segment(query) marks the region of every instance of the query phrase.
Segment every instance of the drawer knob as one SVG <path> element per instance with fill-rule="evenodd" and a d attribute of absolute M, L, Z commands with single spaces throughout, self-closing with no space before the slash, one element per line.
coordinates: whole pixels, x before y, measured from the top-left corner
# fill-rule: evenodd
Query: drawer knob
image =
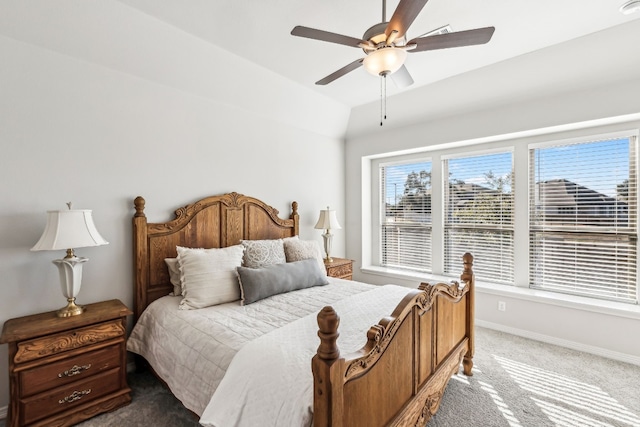
<path fill-rule="evenodd" d="M 87 364 L 89 365 L 85 365 L 81 366 L 75 365 L 70 369 L 60 373 L 58 375 L 59 378 L 67 377 L 71 377 L 79 374 L 86 370 L 90 369 L 91 368 L 91 364 Z"/>
<path fill-rule="evenodd" d="M 82 399 L 82 397 L 91 393 L 91 389 L 86 389 L 88 390 L 78 391 L 74 391 L 71 395 L 67 396 L 64 398 L 59 400 L 59 404 L 69 403 Z"/>

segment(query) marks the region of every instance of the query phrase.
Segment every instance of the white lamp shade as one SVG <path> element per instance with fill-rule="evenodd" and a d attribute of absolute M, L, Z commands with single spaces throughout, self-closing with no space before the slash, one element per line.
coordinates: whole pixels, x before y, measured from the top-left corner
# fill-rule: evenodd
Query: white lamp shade
<path fill-rule="evenodd" d="M 341 229 L 341 227 L 338 223 L 335 210 L 330 210 L 328 206 L 326 210 L 321 210 L 319 218 L 314 228 L 317 229 Z"/>
<path fill-rule="evenodd" d="M 61 211 L 47 211 L 47 222 L 45 230 L 39 240 L 31 249 L 32 251 L 49 250 L 62 250 L 85 247 L 105 245 L 109 243 L 98 233 L 92 218 L 91 210 L 63 210 Z"/>
<path fill-rule="evenodd" d="M 383 74 L 391 74 L 397 71 L 403 65 L 407 55 L 407 52 L 403 49 L 391 47 L 384 47 L 370 53 L 364 58 L 363 65 L 368 72 L 376 76 Z"/>

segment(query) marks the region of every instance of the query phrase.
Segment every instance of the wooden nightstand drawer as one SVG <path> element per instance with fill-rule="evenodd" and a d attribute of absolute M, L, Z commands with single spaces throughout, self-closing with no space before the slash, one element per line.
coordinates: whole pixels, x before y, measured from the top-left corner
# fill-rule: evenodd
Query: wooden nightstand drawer
<path fill-rule="evenodd" d="M 35 339 L 19 343 L 17 347 L 17 351 L 14 358 L 14 363 L 21 363 L 69 350 L 89 345 L 124 335 L 125 331 L 121 321 L 112 321 L 100 324 Z"/>
<path fill-rule="evenodd" d="M 119 367 L 120 363 L 120 343 L 98 350 L 82 354 L 45 365 L 22 371 L 19 375 L 20 388 L 22 397 L 26 397 L 40 392 L 46 390 L 52 389 L 115 367 Z"/>
<path fill-rule="evenodd" d="M 331 277 L 344 279 L 348 280 L 352 280 L 353 268 L 353 261 L 349 259 L 337 258 L 333 257 L 333 261 L 329 262 L 325 261 L 325 266 L 327 271 L 327 275 Z"/>
<path fill-rule="evenodd" d="M 116 368 L 106 372 L 51 390 L 45 392 L 20 401 L 21 425 L 29 424 L 59 412 L 64 411 L 118 390 L 120 387 L 120 369 Z"/>

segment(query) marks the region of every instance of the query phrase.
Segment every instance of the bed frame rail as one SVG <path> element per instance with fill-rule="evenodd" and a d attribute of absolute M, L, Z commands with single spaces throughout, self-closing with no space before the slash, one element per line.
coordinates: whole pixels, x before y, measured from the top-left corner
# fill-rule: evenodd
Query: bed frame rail
<path fill-rule="evenodd" d="M 434 284 L 422 283 L 418 290 L 411 291 L 400 303 L 391 315 L 369 329 L 367 345 L 357 353 L 342 357 L 336 343 L 338 335 L 339 317 L 332 307 L 325 307 L 318 315 L 320 345 L 312 361 L 314 380 L 314 427 L 346 427 L 356 425 L 379 426 L 424 426 L 437 410 L 446 386 L 452 375 L 457 372 L 461 364 L 466 375 L 472 375 L 474 347 L 474 277 L 472 269 L 473 257 L 467 252 L 463 257 L 464 270 L 461 276 L 462 287 L 458 282 Z"/>

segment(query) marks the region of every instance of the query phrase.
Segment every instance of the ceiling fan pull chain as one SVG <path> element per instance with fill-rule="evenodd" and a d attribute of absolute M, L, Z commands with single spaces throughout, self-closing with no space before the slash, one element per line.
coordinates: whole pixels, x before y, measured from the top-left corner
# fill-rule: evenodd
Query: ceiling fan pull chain
<path fill-rule="evenodd" d="M 383 126 L 383 81 L 383 77 L 381 74 L 380 79 L 380 126 Z"/>
<path fill-rule="evenodd" d="M 387 118 L 387 82 L 386 77 L 387 79 L 387 74 L 384 74 L 384 120 L 388 119 Z"/>
<path fill-rule="evenodd" d="M 384 125 L 382 121 L 387 119 L 386 110 L 387 109 L 386 104 L 387 96 L 386 91 L 387 83 L 386 79 L 387 75 L 386 73 L 384 74 L 380 74 L 380 126 Z"/>

